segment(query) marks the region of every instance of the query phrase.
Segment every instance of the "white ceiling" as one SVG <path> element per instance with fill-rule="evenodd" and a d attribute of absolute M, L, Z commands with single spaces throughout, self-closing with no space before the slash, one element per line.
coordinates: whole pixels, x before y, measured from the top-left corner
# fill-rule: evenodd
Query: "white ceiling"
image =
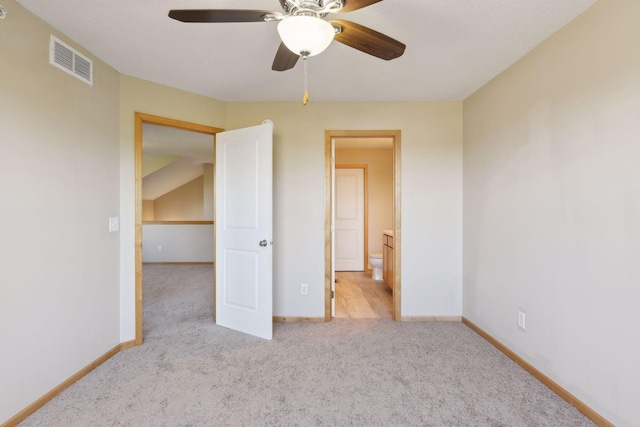
<path fill-rule="evenodd" d="M 204 134 L 155 125 L 143 124 L 143 158 L 150 156 L 177 156 L 171 162 L 159 169 L 143 177 L 142 194 L 143 200 L 153 200 L 203 175 L 203 163 L 213 163 L 214 158 L 213 149 L 214 145 L 212 136 Z"/>
<path fill-rule="evenodd" d="M 334 41 L 325 52 L 309 59 L 309 88 L 311 101 L 406 101 L 463 100 L 595 2 L 595 0 L 385 0 L 365 8 L 338 16 L 383 33 L 406 44 L 407 48 L 403 57 L 387 62 L 367 55 Z M 281 10 L 278 0 L 62 0 L 17 0 L 23 5 L 122 73 L 226 101 L 301 101 L 303 87 L 302 60 L 293 69 L 283 72 L 272 71 L 271 67 L 279 42 L 275 23 L 186 24 L 167 17 L 169 9 L 227 8 Z"/>
<path fill-rule="evenodd" d="M 213 163 L 214 155 L 213 157 L 214 139 L 212 135 L 204 134 L 167 127 L 148 124 L 143 124 L 143 153 L 154 155 L 177 155 L 192 158 L 204 163 Z"/>

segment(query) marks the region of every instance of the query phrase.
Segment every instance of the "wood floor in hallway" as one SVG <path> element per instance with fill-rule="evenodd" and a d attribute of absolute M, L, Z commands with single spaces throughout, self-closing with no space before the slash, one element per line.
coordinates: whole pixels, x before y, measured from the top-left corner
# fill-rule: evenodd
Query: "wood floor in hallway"
<path fill-rule="evenodd" d="M 363 272 L 336 272 L 336 318 L 392 318 L 393 302 L 392 291 L 383 281 L 379 281 L 371 279 L 371 273 Z"/>

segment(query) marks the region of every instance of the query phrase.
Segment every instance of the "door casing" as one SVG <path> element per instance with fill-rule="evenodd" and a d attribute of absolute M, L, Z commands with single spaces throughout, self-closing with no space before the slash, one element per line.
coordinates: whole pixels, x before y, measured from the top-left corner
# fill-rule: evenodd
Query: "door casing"
<path fill-rule="evenodd" d="M 214 157 L 215 155 L 215 135 L 220 132 L 224 132 L 224 129 L 143 113 L 135 112 L 135 143 L 134 147 L 135 181 L 135 345 L 141 345 L 143 341 L 142 294 L 142 172 L 143 124 L 149 124 L 174 128 L 177 129 L 205 134 L 212 135 L 212 144 L 214 144 Z M 215 282 L 214 285 L 214 296 L 215 294 Z"/>
<path fill-rule="evenodd" d="M 326 130 L 325 135 L 325 179 L 326 183 L 325 212 L 325 321 L 331 321 L 332 317 L 331 303 L 332 299 L 332 273 L 334 268 L 332 252 L 333 236 L 332 229 L 333 193 L 332 160 L 333 156 L 332 140 L 336 138 L 391 138 L 393 142 L 393 205 L 394 257 L 393 261 L 394 269 L 393 316 L 394 321 L 402 321 L 401 310 L 401 211 L 400 207 L 401 147 L 401 130 Z"/>

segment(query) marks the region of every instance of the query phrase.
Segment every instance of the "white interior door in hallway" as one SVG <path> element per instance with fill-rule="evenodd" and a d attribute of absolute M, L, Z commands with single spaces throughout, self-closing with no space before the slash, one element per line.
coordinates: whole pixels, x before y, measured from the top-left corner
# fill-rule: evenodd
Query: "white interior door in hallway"
<path fill-rule="evenodd" d="M 335 168 L 335 271 L 364 271 L 364 266 L 364 175 L 364 169 L 358 168 Z"/>

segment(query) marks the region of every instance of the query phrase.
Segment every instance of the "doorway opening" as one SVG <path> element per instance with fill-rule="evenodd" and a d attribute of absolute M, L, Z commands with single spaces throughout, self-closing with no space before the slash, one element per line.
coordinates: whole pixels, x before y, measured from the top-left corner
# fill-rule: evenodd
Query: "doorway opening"
<path fill-rule="evenodd" d="M 362 271 L 338 273 L 342 280 L 350 281 L 357 286 L 359 282 L 367 281 L 378 284 L 385 283 L 392 289 L 391 317 L 397 321 L 401 321 L 401 276 L 400 265 L 401 261 L 400 228 L 400 154 L 401 134 L 400 130 L 378 130 L 372 131 L 344 130 L 342 131 L 325 131 L 326 200 L 325 241 L 325 321 L 330 321 L 336 314 L 336 270 L 340 270 L 339 264 L 336 260 L 336 254 L 342 252 L 347 258 L 350 251 L 355 254 L 350 258 L 361 258 L 364 263 Z M 369 209 L 370 202 L 365 203 L 366 209 L 363 216 L 368 221 L 364 238 L 357 239 L 363 250 L 357 253 L 347 249 L 355 247 L 352 243 L 345 243 L 344 237 L 339 243 L 343 248 L 336 248 L 336 230 L 337 220 L 335 214 L 339 204 L 336 199 L 336 170 L 357 169 L 366 166 L 360 161 L 352 162 L 348 156 L 336 155 L 336 146 L 347 147 L 351 150 L 366 152 L 377 146 L 381 148 L 380 144 L 389 144 L 392 158 L 391 188 L 390 193 L 391 213 L 383 220 L 368 220 L 377 216 L 377 209 Z M 369 262 L 369 254 L 384 252 L 384 263 L 385 280 L 372 280 Z M 377 191 L 368 183 L 365 189 L 365 200 L 370 199 L 366 194 Z M 353 178 L 344 180 L 348 186 L 357 181 Z M 350 230 L 345 235 L 357 236 L 357 232 Z M 369 166 L 367 176 L 372 174 Z M 371 177 L 366 181 L 371 182 Z"/>
<path fill-rule="evenodd" d="M 224 130 L 219 128 L 152 115 L 136 112 L 135 115 L 135 148 L 134 152 L 135 174 L 135 318 L 136 330 L 135 345 L 140 345 L 143 341 L 143 320 L 142 316 L 143 312 L 142 301 L 142 270 L 143 266 L 142 239 L 142 207 L 143 195 L 142 191 L 143 163 L 143 131 L 144 125 L 152 125 L 198 133 L 212 136 L 212 146 L 215 147 L 215 135 Z"/>

